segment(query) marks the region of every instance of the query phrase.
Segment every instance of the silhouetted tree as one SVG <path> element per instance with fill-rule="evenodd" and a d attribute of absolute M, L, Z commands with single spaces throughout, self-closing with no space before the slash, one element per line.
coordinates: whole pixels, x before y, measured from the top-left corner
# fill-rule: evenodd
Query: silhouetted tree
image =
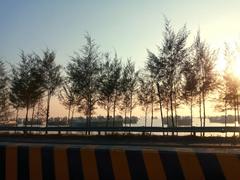
<path fill-rule="evenodd" d="M 122 75 L 122 79 L 121 83 L 122 87 L 121 86 L 122 94 L 122 108 L 120 109 L 124 110 L 125 116 L 125 125 L 126 123 L 126 115 L 128 111 L 129 113 L 129 117 L 130 121 L 129 123 L 131 127 L 132 110 L 135 108 L 136 104 L 135 94 L 137 86 L 138 75 L 138 71 L 135 70 L 135 64 L 130 60 L 132 59 L 128 59 L 126 64 L 123 69 Z"/>
<path fill-rule="evenodd" d="M 109 124 L 110 110 L 113 109 L 113 125 L 114 127 L 115 117 L 116 105 L 119 100 L 120 94 L 120 88 L 121 68 L 122 70 L 121 63 L 115 53 L 115 55 L 114 59 L 111 59 L 108 53 L 106 54 L 105 55 L 105 60 L 106 61 L 101 64 L 101 71 L 99 83 L 99 100 L 98 102 L 100 106 L 104 107 L 105 110 L 106 108 L 107 114 L 107 121 L 106 126 L 110 125 Z"/>
<path fill-rule="evenodd" d="M 44 80 L 42 74 L 41 67 L 41 62 L 39 58 L 35 55 L 31 54 L 25 55 L 23 51 L 22 51 L 20 55 L 21 60 L 17 67 L 12 67 L 12 71 L 11 90 L 11 97 L 12 103 L 17 105 L 15 106 L 19 107 L 18 106 L 26 108 L 25 126 L 28 122 L 28 115 L 30 107 L 38 102 L 38 101 L 42 96 L 44 91 L 43 86 Z"/>
<path fill-rule="evenodd" d="M 156 84 L 157 90 L 158 100 L 160 113 L 161 117 L 162 127 L 164 127 L 163 118 L 163 102 L 165 95 L 164 93 L 168 90 L 164 88 L 165 78 L 165 66 L 164 62 L 153 53 L 148 50 L 148 56 L 147 63 L 146 67 L 147 69 L 150 73 L 152 77 L 155 84 Z"/>
<path fill-rule="evenodd" d="M 170 106 L 172 126 L 175 126 L 174 119 L 174 112 L 175 114 L 175 119 L 177 116 L 176 111 L 178 103 L 180 97 L 181 73 L 181 69 L 182 65 L 185 61 L 188 55 L 188 48 L 186 48 L 186 42 L 188 35 L 188 33 L 185 26 L 176 33 L 171 26 L 169 20 L 165 19 L 165 29 L 163 35 L 163 40 L 162 44 L 159 48 L 159 57 L 150 52 L 149 51 L 148 64 L 148 68 L 155 78 L 156 78 L 157 82 L 156 81 L 157 86 L 160 105 L 161 107 L 162 100 L 165 97 L 161 97 L 161 94 L 164 94 L 168 96 Z M 164 89 L 165 93 L 160 92 Z"/>
<path fill-rule="evenodd" d="M 145 113 L 145 128 L 147 125 L 147 115 L 149 107 L 149 106 L 153 106 L 151 108 L 152 113 L 151 120 L 151 128 L 153 123 L 153 118 L 154 104 L 156 99 L 155 96 L 155 89 L 153 85 L 153 81 L 152 81 L 151 77 L 150 77 L 146 75 L 144 76 L 143 74 L 143 77 L 139 77 L 138 97 L 138 100 L 140 107 L 141 105 Z"/>
<path fill-rule="evenodd" d="M 198 93 L 198 84 L 197 69 L 198 67 L 194 63 L 192 58 L 190 58 L 183 64 L 182 71 L 183 76 L 182 93 L 182 98 L 186 103 L 190 105 L 191 127 L 193 123 L 193 106 L 196 100 Z"/>
<path fill-rule="evenodd" d="M 162 46 L 160 49 L 160 59 L 162 59 L 165 65 L 166 70 L 165 74 L 165 78 L 167 82 L 165 84 L 169 90 L 169 95 L 168 93 L 169 98 L 171 115 L 172 126 L 175 126 L 174 121 L 174 108 L 175 108 L 175 114 L 176 116 L 176 107 L 175 107 L 174 106 L 174 102 L 176 106 L 176 103 L 177 99 L 179 95 L 180 80 L 181 74 L 181 66 L 184 62 L 187 56 L 188 55 L 186 46 L 186 42 L 188 35 L 188 33 L 185 26 L 176 33 L 174 31 L 171 26 L 169 21 L 167 20 L 166 19 L 165 27 L 164 38 Z"/>
<path fill-rule="evenodd" d="M 44 102 L 43 98 L 40 98 L 37 103 L 36 106 L 36 111 L 35 115 L 34 115 L 37 120 L 38 124 L 42 124 L 40 123 L 43 122 L 46 117 L 46 109 L 43 103 Z"/>
<path fill-rule="evenodd" d="M 92 38 L 88 35 L 85 36 L 86 42 L 86 43 L 82 48 L 79 53 L 76 52 L 74 57 L 72 57 L 71 61 L 72 62 L 68 64 L 67 69 L 67 74 L 69 79 L 73 84 L 74 89 L 75 87 L 75 92 L 83 101 L 84 112 L 85 112 L 87 123 L 87 127 L 91 127 L 91 120 L 93 112 L 94 108 L 95 110 L 95 105 L 98 99 L 99 82 L 100 66 L 99 64 L 100 56 L 97 45 L 96 44 Z"/>
<path fill-rule="evenodd" d="M 207 44 L 201 40 L 200 36 L 200 32 L 198 32 L 197 36 L 193 45 L 194 60 L 198 69 L 197 76 L 198 76 L 198 80 L 199 98 L 200 118 L 201 120 L 201 105 L 203 108 L 203 125 L 205 128 L 206 120 L 206 98 L 209 94 L 210 92 L 214 91 L 217 87 L 218 85 L 216 77 L 216 73 L 214 68 L 216 59 L 216 55 L 214 51 L 211 51 Z"/>
<path fill-rule="evenodd" d="M 234 56 L 234 51 L 230 51 L 230 50 L 227 44 L 225 46 L 225 54 L 224 58 L 226 63 L 223 76 L 222 77 L 221 85 L 218 89 L 219 96 L 218 101 L 217 107 L 216 108 L 220 111 L 224 111 L 225 113 L 225 127 L 227 124 L 227 111 L 230 110 L 234 110 L 235 126 L 236 126 L 237 119 L 239 123 L 239 90 L 240 86 L 239 84 L 240 82 L 238 78 L 233 72 L 234 67 L 236 59 L 235 54 Z"/>
<path fill-rule="evenodd" d="M 8 120 L 9 115 L 10 115 L 9 98 L 9 90 L 8 79 L 7 74 L 3 63 L 0 59 L 0 120 Z"/>
<path fill-rule="evenodd" d="M 72 111 L 72 118 L 73 116 L 73 115 L 75 107 L 79 105 L 79 103 L 78 103 L 80 99 L 79 97 L 78 99 L 78 97 L 74 91 L 74 89 L 71 83 L 67 83 L 66 81 L 63 86 L 59 93 L 58 98 L 65 108 L 66 107 L 68 110 L 68 114 L 67 118 L 69 126 L 71 124 L 70 121 L 70 115 Z"/>
<path fill-rule="evenodd" d="M 46 92 L 47 96 L 47 100 L 46 117 L 46 127 L 48 127 L 48 123 L 50 108 L 50 104 L 51 98 L 55 93 L 57 89 L 61 86 L 63 80 L 62 79 L 60 69 L 61 71 L 61 67 L 60 65 L 56 65 L 55 60 L 55 58 L 56 56 L 54 51 L 51 51 L 47 49 L 47 50 L 44 51 L 43 54 L 41 65 L 42 70 L 43 74 L 44 82 L 43 87 Z"/>

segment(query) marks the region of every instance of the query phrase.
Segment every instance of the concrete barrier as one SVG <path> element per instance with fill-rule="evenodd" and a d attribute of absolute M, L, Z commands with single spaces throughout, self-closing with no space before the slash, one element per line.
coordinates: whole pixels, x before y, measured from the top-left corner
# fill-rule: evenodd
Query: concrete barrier
<path fill-rule="evenodd" d="M 80 179 L 93 180 L 101 179 L 106 180 L 110 179 L 123 180 L 135 179 L 134 180 L 148 179 L 152 180 L 163 179 L 191 179 L 195 180 L 202 179 L 240 179 L 240 158 L 238 154 L 220 153 L 187 152 L 181 151 L 151 150 L 152 149 L 134 150 L 119 148 L 109 148 L 77 147 L 55 146 L 0 146 L 0 179 L 13 180 L 19 179 L 22 180 L 43 180 L 47 179 L 51 180 L 55 179 L 60 180 L 66 180 L 71 179 L 75 180 Z"/>

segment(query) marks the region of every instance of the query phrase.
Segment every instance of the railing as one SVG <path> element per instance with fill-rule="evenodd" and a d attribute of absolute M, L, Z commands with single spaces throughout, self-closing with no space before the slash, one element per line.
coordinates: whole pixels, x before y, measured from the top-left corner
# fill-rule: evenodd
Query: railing
<path fill-rule="evenodd" d="M 140 132 L 138 133 L 150 132 L 154 133 L 155 132 L 165 133 L 169 132 L 170 133 L 174 132 L 191 133 L 225 133 L 232 132 L 232 133 L 236 132 L 240 132 L 240 127 L 163 127 L 112 127 L 93 127 L 89 128 L 85 127 L 16 127 L 0 126 L 0 132 L 12 131 L 19 132 L 25 131 L 32 132 L 30 131 L 41 132 L 45 131 L 52 132 L 59 132 L 63 131 L 74 132 L 87 132 L 85 131 L 92 132 Z"/>

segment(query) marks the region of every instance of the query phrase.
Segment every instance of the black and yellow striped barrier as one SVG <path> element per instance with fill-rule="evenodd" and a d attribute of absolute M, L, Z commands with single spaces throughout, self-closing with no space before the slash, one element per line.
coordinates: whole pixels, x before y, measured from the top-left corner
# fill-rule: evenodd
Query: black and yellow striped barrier
<path fill-rule="evenodd" d="M 13 180 L 19 179 L 22 180 L 41 180 L 45 179 L 54 180 L 66 180 L 71 179 L 76 180 L 83 179 L 90 180 L 101 179 L 106 180 L 110 179 L 123 180 L 136 179 L 134 180 L 149 179 L 172 179 L 176 180 L 183 179 L 191 179 L 195 180 L 202 179 L 233 179 L 240 180 L 240 158 L 238 154 L 218 153 L 185 152 L 181 151 L 172 151 L 150 150 L 151 149 L 141 150 L 113 149 L 85 147 L 43 146 L 44 147 L 33 146 L 0 146 L 0 179 Z"/>

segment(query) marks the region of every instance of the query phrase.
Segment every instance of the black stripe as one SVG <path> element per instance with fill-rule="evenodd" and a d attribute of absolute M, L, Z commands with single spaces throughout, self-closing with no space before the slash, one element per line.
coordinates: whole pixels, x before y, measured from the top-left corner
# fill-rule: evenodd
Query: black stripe
<path fill-rule="evenodd" d="M 95 152 L 97 165 L 98 169 L 99 177 L 101 180 L 106 180 L 104 179 L 113 180 L 114 178 L 114 176 L 112 166 L 110 154 L 109 149 L 96 149 Z"/>
<path fill-rule="evenodd" d="M 42 148 L 42 163 L 43 179 L 46 180 L 54 180 L 55 178 L 54 160 L 54 155 L 53 148 L 54 147 L 46 146 Z"/>
<path fill-rule="evenodd" d="M 21 180 L 29 180 L 29 148 L 25 146 L 18 146 L 17 153 L 17 165 L 18 171 L 17 169 L 18 175 L 18 179 Z"/>
<path fill-rule="evenodd" d="M 179 180 L 184 179 L 184 175 L 178 158 L 177 153 L 174 151 L 159 151 L 159 153 L 164 169 L 165 173 L 167 177 L 167 179 L 172 180 Z"/>
<path fill-rule="evenodd" d="M 219 179 L 217 180 L 225 179 L 225 178 L 220 165 L 215 154 L 211 153 L 196 153 L 201 166 L 204 173 L 206 179 Z"/>
<path fill-rule="evenodd" d="M 5 157 L 5 148 L 6 150 L 5 146 L 0 146 L 0 180 L 4 180 L 5 178 L 5 160 L 6 162 Z"/>
<path fill-rule="evenodd" d="M 82 166 L 81 162 L 80 149 L 78 148 L 68 148 L 67 152 L 68 156 L 69 171 L 69 175 L 71 180 L 80 180 L 84 179 L 83 176 Z"/>
<path fill-rule="evenodd" d="M 126 153 L 127 158 L 130 172 L 131 176 L 131 177 L 133 180 L 148 179 L 147 173 L 146 171 L 145 164 L 143 158 L 142 152 L 140 151 L 131 150 L 127 150 Z"/>

